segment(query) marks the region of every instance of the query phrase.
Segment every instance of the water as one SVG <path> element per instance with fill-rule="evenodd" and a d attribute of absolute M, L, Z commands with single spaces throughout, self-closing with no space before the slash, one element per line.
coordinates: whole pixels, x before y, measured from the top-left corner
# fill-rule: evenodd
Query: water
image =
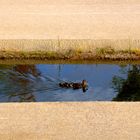
<path fill-rule="evenodd" d="M 63 101 L 120 101 L 140 101 L 140 65 L 126 65 L 122 66 L 113 64 L 47 64 L 25 65 L 4 65 L 0 64 L 0 102 L 30 102 Z M 59 87 L 59 82 L 80 82 L 84 79 L 88 81 L 88 90 L 85 92 L 82 91 L 82 89 L 73 90 L 72 88 L 63 88 Z"/>

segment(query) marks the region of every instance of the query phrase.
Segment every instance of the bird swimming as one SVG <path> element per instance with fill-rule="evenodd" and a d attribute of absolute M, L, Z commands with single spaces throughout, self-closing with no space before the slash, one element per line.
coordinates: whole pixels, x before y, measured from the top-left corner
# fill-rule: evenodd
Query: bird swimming
<path fill-rule="evenodd" d="M 88 84 L 86 80 L 82 80 L 82 82 L 81 83 L 73 82 L 67 83 L 69 82 L 63 82 L 59 83 L 59 86 L 63 88 L 67 88 L 80 89 L 80 87 L 83 91 L 84 93 L 88 88 Z"/>

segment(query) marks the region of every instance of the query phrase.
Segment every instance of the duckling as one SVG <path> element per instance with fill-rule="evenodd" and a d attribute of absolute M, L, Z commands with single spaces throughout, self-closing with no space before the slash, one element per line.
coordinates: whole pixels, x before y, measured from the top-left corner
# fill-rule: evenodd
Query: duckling
<path fill-rule="evenodd" d="M 63 83 L 59 83 L 60 88 L 61 87 L 64 87 L 64 84 Z"/>
<path fill-rule="evenodd" d="M 73 83 L 69 83 L 69 87 L 72 88 L 73 87 Z"/>
<path fill-rule="evenodd" d="M 65 82 L 63 83 L 59 83 L 59 86 L 62 87 L 69 88 L 70 87 L 69 83 Z"/>

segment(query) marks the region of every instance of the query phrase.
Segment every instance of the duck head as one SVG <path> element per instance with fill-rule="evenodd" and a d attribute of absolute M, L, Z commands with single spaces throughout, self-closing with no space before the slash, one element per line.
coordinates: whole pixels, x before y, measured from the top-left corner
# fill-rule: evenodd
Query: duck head
<path fill-rule="evenodd" d="M 86 91 L 88 88 L 88 84 L 86 80 L 83 80 L 82 82 L 82 86 L 83 92 L 87 92 Z"/>

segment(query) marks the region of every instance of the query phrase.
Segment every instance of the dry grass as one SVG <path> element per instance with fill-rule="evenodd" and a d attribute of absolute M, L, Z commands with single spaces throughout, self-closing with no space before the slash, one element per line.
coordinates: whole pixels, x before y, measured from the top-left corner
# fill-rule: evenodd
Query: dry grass
<path fill-rule="evenodd" d="M 138 59 L 140 56 L 140 40 L 133 40 L 129 39 L 121 40 L 87 40 L 83 39 L 79 40 L 66 40 L 59 39 L 55 40 L 0 40 L 0 52 L 1 52 L 0 56 L 6 58 L 10 57 L 9 58 L 14 58 L 16 56 L 23 58 L 29 58 L 32 56 L 33 59 L 38 57 L 45 58 L 59 59 L 60 58 L 64 59 L 65 58 L 71 58 L 78 59 L 76 58 L 90 59 L 97 58 L 105 58 L 109 59 L 124 58 L 131 59 L 129 58 Z"/>

